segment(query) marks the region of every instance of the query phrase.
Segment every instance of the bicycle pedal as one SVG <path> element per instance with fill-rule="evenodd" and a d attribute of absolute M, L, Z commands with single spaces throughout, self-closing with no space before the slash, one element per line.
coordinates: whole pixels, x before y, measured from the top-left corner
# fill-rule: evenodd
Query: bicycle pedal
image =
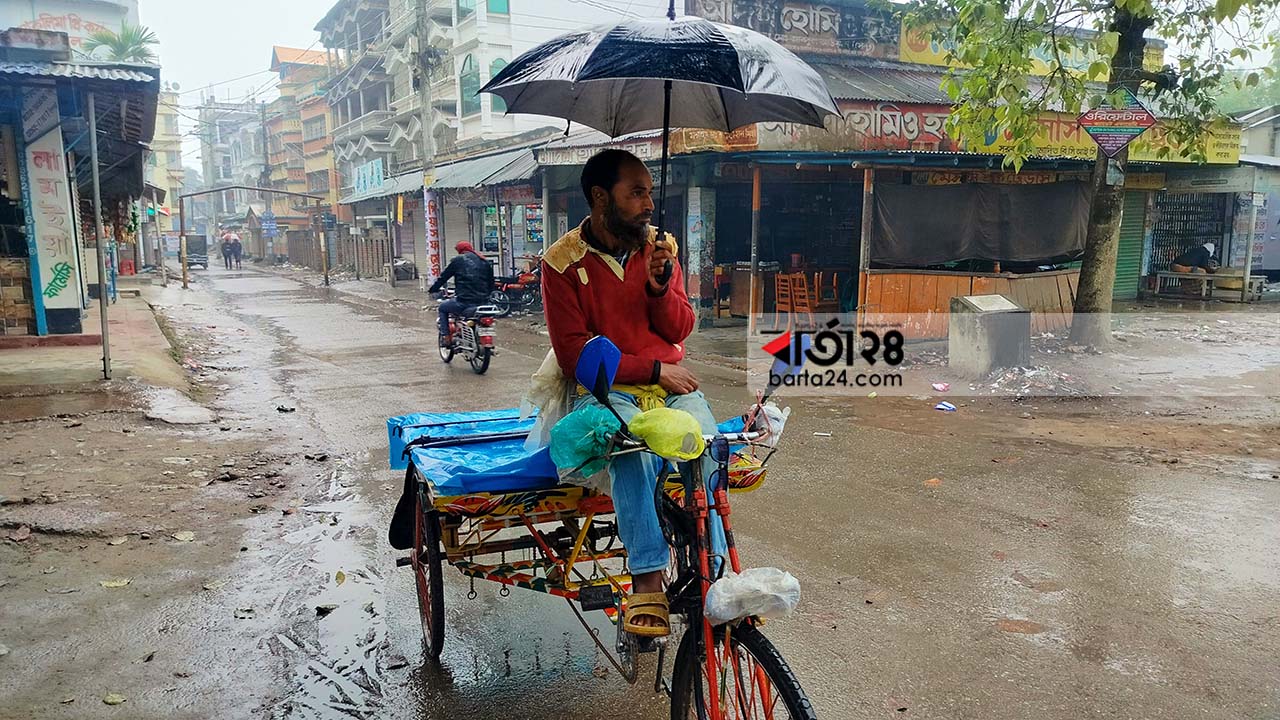
<path fill-rule="evenodd" d="M 580 588 L 578 592 L 578 599 L 583 611 L 602 610 L 616 606 L 616 600 L 613 588 L 609 585 L 594 585 Z"/>
<path fill-rule="evenodd" d="M 405 556 L 403 557 L 398 557 L 395 562 L 397 567 L 401 567 L 410 566 L 412 563 L 412 556 Z"/>

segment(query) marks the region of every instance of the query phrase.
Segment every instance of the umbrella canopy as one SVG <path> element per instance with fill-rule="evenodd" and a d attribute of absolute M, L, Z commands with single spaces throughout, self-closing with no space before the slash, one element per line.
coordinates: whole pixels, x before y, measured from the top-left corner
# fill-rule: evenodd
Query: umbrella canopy
<path fill-rule="evenodd" d="M 535 47 L 511 62 L 480 90 L 502 96 L 509 113 L 528 113 L 563 118 L 604 132 L 614 137 L 637 131 L 668 127 L 710 128 L 727 131 L 756 122 L 792 122 L 822 127 L 825 115 L 837 113 L 836 104 L 817 72 L 781 45 L 754 31 L 691 17 L 675 19 L 636 19 L 561 36 Z M 664 86 L 671 81 L 669 123 L 664 123 Z"/>

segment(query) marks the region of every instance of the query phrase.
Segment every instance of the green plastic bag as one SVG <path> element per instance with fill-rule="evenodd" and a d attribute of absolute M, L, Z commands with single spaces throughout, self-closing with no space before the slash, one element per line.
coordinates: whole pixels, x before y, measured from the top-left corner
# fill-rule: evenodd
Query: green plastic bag
<path fill-rule="evenodd" d="M 617 418 L 605 408 L 593 404 L 584 406 L 566 415 L 552 427 L 550 435 L 550 457 L 560 471 L 579 469 L 582 477 L 590 477 L 604 469 L 609 463 L 605 456 L 611 436 L 621 428 Z"/>

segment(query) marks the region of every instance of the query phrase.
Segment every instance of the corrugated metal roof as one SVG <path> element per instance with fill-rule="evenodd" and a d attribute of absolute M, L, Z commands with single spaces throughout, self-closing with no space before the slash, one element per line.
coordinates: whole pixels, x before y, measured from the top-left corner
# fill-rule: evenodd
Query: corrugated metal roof
<path fill-rule="evenodd" d="M 525 182 L 532 178 L 539 166 L 532 149 L 526 149 L 509 164 L 484 180 L 484 184 L 492 186 Z"/>
<path fill-rule="evenodd" d="M 1274 168 L 1280 168 L 1280 157 L 1264 155 L 1242 154 L 1239 161 L 1244 164 Z"/>
<path fill-rule="evenodd" d="M 435 168 L 435 178 L 430 188 L 435 189 L 464 189 L 482 186 L 488 178 L 514 162 L 522 155 L 531 152 L 526 147 L 493 155 L 464 160 Z"/>
<path fill-rule="evenodd" d="M 415 171 L 385 179 L 380 187 L 363 193 L 346 196 L 339 199 L 339 204 L 350 204 L 366 200 L 379 198 L 411 192 L 421 192 L 423 185 L 423 175 L 421 171 Z"/>
<path fill-rule="evenodd" d="M 888 102 L 902 102 L 951 104 L 951 99 L 939 88 L 946 69 L 905 63 L 892 63 L 885 61 L 862 61 L 836 64 L 815 62 L 811 63 L 825 81 L 832 96 L 839 100 L 872 100 Z"/>
<path fill-rule="evenodd" d="M 146 72 L 122 68 L 117 66 L 103 66 L 73 63 L 60 63 L 16 62 L 0 61 L 0 75 L 16 75 L 45 78 L 82 79 L 135 82 L 151 82 L 157 79 Z"/>

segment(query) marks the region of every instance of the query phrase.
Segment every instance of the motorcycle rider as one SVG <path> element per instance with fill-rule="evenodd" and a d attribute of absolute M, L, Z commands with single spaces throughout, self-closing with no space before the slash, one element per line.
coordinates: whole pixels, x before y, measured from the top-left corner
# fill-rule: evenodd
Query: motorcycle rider
<path fill-rule="evenodd" d="M 472 244 L 467 241 L 461 241 L 454 247 L 458 254 L 448 265 L 441 275 L 429 288 L 429 293 L 435 293 L 446 284 L 450 278 L 454 279 L 455 298 L 442 302 L 439 307 L 439 333 L 444 339 L 444 345 L 452 344 L 448 320 L 450 314 L 464 316 L 477 306 L 486 303 L 494 288 L 494 274 L 490 262 L 476 252 Z"/>

